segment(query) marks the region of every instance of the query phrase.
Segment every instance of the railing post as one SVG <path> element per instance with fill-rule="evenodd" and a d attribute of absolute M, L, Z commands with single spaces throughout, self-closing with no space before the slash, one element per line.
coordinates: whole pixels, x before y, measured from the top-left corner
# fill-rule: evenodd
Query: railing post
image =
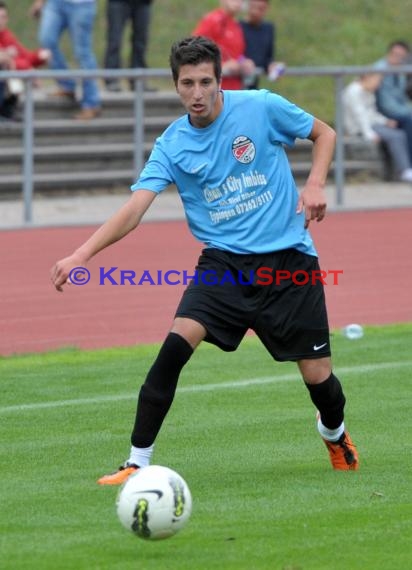
<path fill-rule="evenodd" d="M 34 129 L 33 120 L 33 79 L 29 78 L 25 80 L 24 124 L 23 135 L 23 173 L 24 219 L 24 224 L 31 224 L 33 220 L 33 166 L 34 162 L 33 158 L 34 138 L 33 133 Z"/>
<path fill-rule="evenodd" d="M 335 165 L 335 175 L 336 197 L 336 202 L 338 206 L 343 205 L 344 199 L 345 166 L 344 132 L 342 94 L 344 86 L 344 82 L 343 75 L 339 74 L 335 76 L 335 124 L 336 136 Z"/>
<path fill-rule="evenodd" d="M 139 175 L 143 167 L 144 161 L 144 77 L 141 76 L 134 79 L 134 92 L 135 96 L 134 101 L 134 160 L 135 178 Z"/>

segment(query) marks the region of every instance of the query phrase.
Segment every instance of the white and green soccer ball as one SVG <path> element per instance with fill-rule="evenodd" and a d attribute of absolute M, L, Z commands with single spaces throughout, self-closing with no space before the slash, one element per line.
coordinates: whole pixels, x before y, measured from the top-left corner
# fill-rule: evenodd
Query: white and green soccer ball
<path fill-rule="evenodd" d="M 192 508 L 192 500 L 190 490 L 186 482 L 178 473 L 167 467 L 154 465 L 140 469 L 129 477 L 120 490 L 116 502 L 117 514 L 123 526 L 140 538 L 152 540 L 164 539 L 172 536 L 185 526 L 190 516 Z"/>

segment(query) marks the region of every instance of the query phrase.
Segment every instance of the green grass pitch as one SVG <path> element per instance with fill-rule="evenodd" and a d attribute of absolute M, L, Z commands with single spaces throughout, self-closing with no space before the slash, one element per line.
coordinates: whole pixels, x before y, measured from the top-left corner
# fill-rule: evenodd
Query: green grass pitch
<path fill-rule="evenodd" d="M 157 351 L 156 345 L 88 352 L 73 350 L 0 359 L 1 383 L 0 415 L 1 435 L 0 567 L 5 570 L 211 570 L 403 570 L 412 567 L 411 364 L 412 324 L 367 328 L 362 339 L 351 342 L 335 331 L 333 341 L 335 371 L 342 381 L 347 396 L 346 423 L 360 453 L 361 466 L 359 472 L 334 472 L 330 467 L 327 452 L 315 428 L 314 409 L 293 364 L 275 364 L 255 338 L 247 337 L 237 352 L 228 355 L 209 345 L 201 346 L 183 372 L 175 402 L 158 439 L 152 463 L 167 465 L 183 474 L 193 494 L 193 514 L 186 528 L 173 538 L 153 543 L 140 540 L 121 527 L 115 512 L 116 488 L 98 487 L 96 478 L 116 468 L 127 456 L 137 392 Z"/>

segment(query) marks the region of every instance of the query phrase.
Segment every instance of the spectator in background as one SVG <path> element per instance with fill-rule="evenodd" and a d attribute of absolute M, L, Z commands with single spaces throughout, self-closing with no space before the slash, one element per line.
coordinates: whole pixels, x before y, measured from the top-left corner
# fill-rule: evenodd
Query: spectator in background
<path fill-rule="evenodd" d="M 244 85 L 244 78 L 255 77 L 255 66 L 252 60 L 246 57 L 245 53 L 246 47 L 242 29 L 236 17 L 240 12 L 242 8 L 242 0 L 220 0 L 220 7 L 206 14 L 200 21 L 192 33 L 193 36 L 204 36 L 214 41 L 219 47 L 222 57 L 222 70 L 223 74 L 222 89 L 237 90 L 242 89 Z"/>
<path fill-rule="evenodd" d="M 21 70 L 25 70 L 44 65 L 51 58 L 51 53 L 49 50 L 43 49 L 30 50 L 22 45 L 8 27 L 9 19 L 8 9 L 6 3 L 0 0 L 0 49 L 8 53 L 11 59 L 11 69 Z"/>
<path fill-rule="evenodd" d="M 284 70 L 284 64 L 281 62 L 275 62 L 275 50 L 276 32 L 275 25 L 271 22 L 265 20 L 269 4 L 269 0 L 249 0 L 247 12 L 245 19 L 240 21 L 242 27 L 246 45 L 245 56 L 253 60 L 256 67 L 264 71 L 270 78 L 275 79 Z M 247 87 L 253 89 L 257 89 L 259 84 L 259 77 L 257 74 Z"/>
<path fill-rule="evenodd" d="M 148 42 L 151 14 L 151 6 L 152 0 L 107 0 L 107 44 L 104 64 L 106 69 L 117 69 L 121 68 L 121 57 L 122 39 L 125 26 L 130 19 L 132 28 L 131 43 L 130 68 L 147 68 L 146 51 Z M 119 80 L 105 80 L 106 88 L 111 91 L 121 91 Z M 132 89 L 134 86 L 133 80 L 130 84 Z"/>
<path fill-rule="evenodd" d="M 0 122 L 6 121 L 10 120 L 10 107 L 8 103 L 7 90 L 7 82 L 0 80 Z M 0 70 L 9 70 L 11 65 L 11 59 L 9 54 L 4 50 L 0 49 Z M 13 109 L 14 109 L 15 105 L 12 105 Z"/>
<path fill-rule="evenodd" d="M 74 55 L 81 69 L 88 70 L 93 70 L 97 68 L 97 64 L 93 49 L 93 29 L 96 12 L 96 0 L 35 0 L 31 8 L 31 13 L 33 17 L 41 16 L 39 34 L 39 41 L 41 46 L 50 50 L 52 55 L 50 62 L 51 70 L 64 70 L 68 68 L 65 57 L 60 49 L 59 44 L 63 32 L 67 30 L 70 36 Z M 73 117 L 79 120 L 89 120 L 98 117 L 101 112 L 101 105 L 99 92 L 96 79 L 87 78 L 82 81 L 82 95 L 80 103 L 82 109 Z M 59 97 L 64 97 L 74 101 L 76 84 L 75 79 L 58 80 L 59 89 L 52 95 Z"/>
<path fill-rule="evenodd" d="M 397 121 L 399 128 L 405 131 L 407 137 L 409 150 L 409 156 L 412 163 L 412 105 L 407 93 L 407 79 L 405 75 L 396 71 L 397 67 L 406 63 L 411 55 L 409 44 L 402 40 L 396 40 L 389 45 L 387 51 L 386 56 L 375 64 L 376 70 L 393 69 L 394 74 L 385 74 L 376 93 L 377 108 L 382 114 L 391 119 Z"/>
<path fill-rule="evenodd" d="M 359 79 L 353 81 L 345 87 L 343 95 L 345 131 L 350 135 L 360 136 L 367 141 L 378 144 L 383 141 L 386 145 L 398 177 L 402 182 L 412 182 L 412 170 L 406 134 L 403 130 L 397 128 L 397 122 L 379 113 L 376 106 L 375 94 L 382 81 L 382 75 L 378 73 L 363 74 Z"/>
<path fill-rule="evenodd" d="M 8 9 L 5 2 L 0 1 L 0 68 L 8 70 L 25 70 L 40 66 L 44 64 L 49 60 L 51 55 L 49 50 L 42 49 L 30 50 L 21 44 L 8 27 L 9 19 Z M 18 119 L 17 111 L 18 97 L 19 92 L 23 90 L 23 86 L 18 79 L 0 83 L 0 114 L 3 120 L 5 119 L 14 120 Z"/>

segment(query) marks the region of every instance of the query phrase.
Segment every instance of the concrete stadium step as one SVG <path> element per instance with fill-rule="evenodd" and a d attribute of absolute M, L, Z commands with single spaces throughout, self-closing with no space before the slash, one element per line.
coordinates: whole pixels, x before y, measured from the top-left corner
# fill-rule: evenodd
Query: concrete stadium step
<path fill-rule="evenodd" d="M 382 177 L 382 165 L 377 161 L 373 159 L 367 159 L 363 160 L 345 160 L 345 176 L 347 180 L 354 176 L 374 178 L 381 179 Z M 311 161 L 290 161 L 291 168 L 297 182 L 300 183 L 306 180 L 308 174 L 311 167 Z M 332 183 L 336 168 L 336 163 L 332 162 L 329 173 L 328 180 Z"/>
<path fill-rule="evenodd" d="M 51 171 L 50 162 L 53 158 L 53 172 L 73 172 L 77 170 L 87 170 L 100 172 L 104 170 L 120 170 L 133 168 L 134 156 L 134 143 L 105 143 L 96 145 L 85 144 L 74 145 L 36 146 L 33 153 L 35 173 L 46 173 Z M 0 169 L 3 175 L 21 173 L 23 166 L 23 149 L 19 147 L 3 148 L 0 153 Z M 144 152 L 147 159 L 152 148 L 152 143 L 145 143 Z"/>
<path fill-rule="evenodd" d="M 35 191 L 53 193 L 68 190 L 86 191 L 93 189 L 99 189 L 103 191 L 115 188 L 129 188 L 138 175 L 131 164 L 129 168 L 113 169 L 99 169 L 91 170 L 89 162 L 85 159 L 82 169 L 57 171 L 56 172 L 36 171 L 33 179 Z M 23 173 L 19 172 L 10 173 L 0 176 L 0 198 L 10 198 L 21 190 L 23 182 Z M 380 177 L 380 172 L 376 164 L 369 161 L 348 161 L 345 165 L 346 177 L 367 175 L 370 179 L 371 176 Z M 297 182 L 301 183 L 306 179 L 311 163 L 307 162 L 297 162 L 291 164 L 293 173 Z M 330 179 L 332 181 L 335 165 L 332 163 Z"/>
<path fill-rule="evenodd" d="M 133 117 L 108 118 L 103 117 L 88 121 L 78 121 L 71 119 L 52 119 L 34 120 L 34 145 L 62 145 L 84 143 L 91 145 L 98 144 L 103 141 L 117 143 L 133 142 L 134 122 Z M 0 148 L 23 145 L 23 123 L 2 123 L 0 129 Z M 153 142 L 176 116 L 145 117 L 144 124 L 144 134 L 145 142 Z"/>
<path fill-rule="evenodd" d="M 35 115 L 37 119 L 45 119 L 70 118 L 72 114 L 78 110 L 78 103 L 62 98 L 51 97 L 50 91 L 34 91 L 34 103 Z M 156 91 L 143 93 L 143 101 L 146 116 L 153 117 L 164 114 L 169 114 L 175 117 L 183 114 L 184 110 L 177 94 L 173 91 Z M 101 91 L 102 103 L 102 116 L 107 117 L 133 117 L 135 93 L 125 91 L 118 93 L 110 93 L 106 91 Z"/>
<path fill-rule="evenodd" d="M 124 170 L 90 171 L 83 171 L 55 173 L 48 173 L 34 174 L 34 189 L 44 192 L 52 192 L 66 190 L 86 191 L 97 188 L 103 192 L 115 188 L 123 189 L 130 187 L 137 176 L 133 169 L 126 169 Z M 21 190 L 23 182 L 23 175 L 19 174 L 10 174 L 0 177 L 0 196 L 4 198 L 9 198 L 16 195 Z"/>
<path fill-rule="evenodd" d="M 373 143 L 366 142 L 358 137 L 349 136 L 345 136 L 343 141 L 344 145 L 345 161 L 345 177 L 350 181 L 354 178 L 366 178 L 392 180 L 393 176 L 392 167 L 388 156 L 381 147 Z M 291 148 L 286 147 L 286 151 L 293 171 L 296 178 L 300 181 L 304 178 L 306 178 L 311 166 L 312 144 L 310 140 L 297 140 L 295 145 Z M 329 181 L 334 177 L 336 168 L 335 162 L 332 162 L 329 173 Z"/>

